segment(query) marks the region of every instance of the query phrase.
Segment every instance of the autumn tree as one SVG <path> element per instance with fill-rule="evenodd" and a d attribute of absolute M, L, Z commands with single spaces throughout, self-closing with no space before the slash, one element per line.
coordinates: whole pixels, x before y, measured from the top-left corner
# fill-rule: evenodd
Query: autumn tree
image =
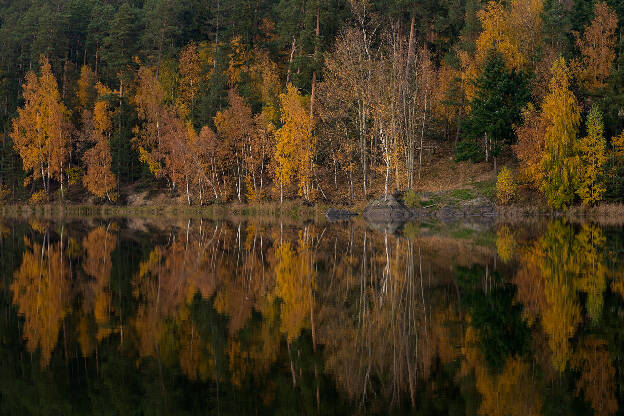
<path fill-rule="evenodd" d="M 594 17 L 591 23 L 585 30 L 583 37 L 577 36 L 576 44 L 582 55 L 582 62 L 575 67 L 580 79 L 587 90 L 594 90 L 604 87 L 606 79 L 610 75 L 612 65 L 615 59 L 616 31 L 618 24 L 618 19 L 616 13 L 608 6 L 606 2 L 600 1 L 595 3 L 594 8 Z"/>
<path fill-rule="evenodd" d="M 509 3 L 496 1 L 489 1 L 477 14 L 482 29 L 475 41 L 475 50 L 473 54 L 464 50 L 460 52 L 459 56 L 464 73 L 465 84 L 464 86 L 468 100 L 472 100 L 476 90 L 473 83 L 479 77 L 492 49 L 502 55 L 507 69 L 519 71 L 532 69 L 537 55 L 540 49 L 542 24 L 543 0 L 513 0 Z"/>
<path fill-rule="evenodd" d="M 78 110 L 80 114 L 82 111 L 89 110 L 97 96 L 97 92 L 95 88 L 96 80 L 96 75 L 88 65 L 83 65 L 80 72 L 80 76 L 78 83 L 77 93 L 76 93 L 79 105 Z"/>
<path fill-rule="evenodd" d="M 275 133 L 276 146 L 275 159 L 275 176 L 280 185 L 280 201 L 283 201 L 283 186 L 290 184 L 294 176 L 298 179 L 299 189 L 299 195 L 309 200 L 312 186 L 316 140 L 312 134 L 312 125 L 306 100 L 293 85 L 289 85 L 286 92 L 280 96 L 281 121 L 282 125 Z"/>
<path fill-rule="evenodd" d="M 199 183 L 199 178 L 203 179 L 205 184 L 210 182 L 205 173 L 202 159 L 205 153 L 203 149 L 196 146 L 198 136 L 191 123 L 185 121 L 175 109 L 168 107 L 165 103 L 165 95 L 158 81 L 154 70 L 143 66 L 139 71 L 139 84 L 134 99 L 141 125 L 136 127 L 134 141 L 139 150 L 140 158 L 157 178 L 163 178 L 167 180 L 172 190 L 183 192 L 189 205 L 191 204 L 194 185 Z"/>
<path fill-rule="evenodd" d="M 369 140 L 371 129 L 371 94 L 373 79 L 373 61 L 371 40 L 367 26 L 359 29 L 351 26 L 337 39 L 335 49 L 326 57 L 324 79 L 318 86 L 317 112 L 321 121 L 319 128 L 327 143 L 333 145 L 329 152 L 336 165 L 341 161 L 340 167 L 348 175 L 351 185 L 356 168 L 361 172 L 361 183 L 364 196 L 368 194 L 370 186 L 370 145 Z M 341 160 L 341 154 L 346 156 Z M 353 165 L 355 159 L 358 165 Z"/>
<path fill-rule="evenodd" d="M 253 148 L 258 138 L 254 124 L 254 120 L 251 109 L 241 96 L 233 90 L 229 91 L 229 107 L 222 112 L 218 112 L 214 120 L 218 135 L 222 138 L 224 150 L 225 148 L 231 157 L 235 178 L 235 186 L 237 199 L 241 202 L 246 178 L 250 178 L 255 177 L 257 168 L 260 164 L 260 154 L 253 152 Z"/>
<path fill-rule="evenodd" d="M 105 196 L 112 201 L 116 200 L 117 196 L 111 192 L 115 189 L 117 181 L 115 175 L 111 172 L 112 158 L 110 147 L 110 139 L 112 127 L 112 112 L 109 101 L 109 97 L 113 92 L 99 82 L 96 86 L 98 96 L 98 100 L 95 104 L 93 112 L 93 118 L 92 125 L 88 134 L 87 140 L 95 144 L 84 153 L 83 160 L 87 168 L 86 174 L 83 178 L 83 182 L 85 186 L 91 193 L 99 198 L 103 198 Z"/>
<path fill-rule="evenodd" d="M 179 73 L 180 75 L 178 93 L 179 95 L 177 105 L 181 116 L 185 119 L 193 119 L 200 91 L 201 79 L 201 63 L 198 48 L 195 43 L 190 43 L 181 51 L 179 59 Z"/>
<path fill-rule="evenodd" d="M 552 77 L 549 88 L 549 93 L 545 98 L 542 108 L 542 117 L 548 124 L 545 135 L 545 150 L 541 160 L 541 168 L 544 173 L 540 187 L 551 207 L 558 208 L 568 205 L 573 201 L 577 180 L 579 160 L 577 154 L 577 136 L 581 118 L 580 109 L 575 96 L 571 89 L 571 73 L 563 57 L 559 58 L 554 64 L 552 70 Z"/>
<path fill-rule="evenodd" d="M 591 204 L 601 201 L 606 191 L 606 188 L 603 177 L 603 170 L 607 159 L 606 152 L 606 141 L 604 137 L 604 127 L 602 119 L 602 115 L 596 107 L 592 107 L 587 119 L 587 136 L 581 139 L 578 144 L 581 162 L 579 176 L 579 184 L 576 192 L 581 198 L 584 204 Z"/>
<path fill-rule="evenodd" d="M 261 103 L 262 107 L 261 112 L 267 120 L 271 122 L 275 126 L 279 126 L 279 106 L 280 104 L 279 97 L 282 92 L 283 86 L 280 77 L 280 69 L 278 64 L 272 60 L 267 52 L 255 49 L 252 54 L 253 61 L 249 70 L 251 79 L 250 84 L 257 101 Z"/>
<path fill-rule="evenodd" d="M 489 1 L 485 7 L 477 13 L 482 25 L 482 31 L 476 42 L 476 53 L 475 60 L 477 65 L 486 61 L 492 47 L 501 54 L 502 54 L 506 63 L 510 69 L 519 69 L 526 64 L 526 57 L 521 53 L 519 40 L 512 35 L 511 31 L 512 27 L 509 23 L 509 11 L 502 2 L 494 1 Z M 519 3 L 519 0 L 513 3 Z"/>
<path fill-rule="evenodd" d="M 11 134 L 15 149 L 21 157 L 24 169 L 31 174 L 26 180 L 41 179 L 45 193 L 50 193 L 50 179 L 58 179 L 63 192 L 63 183 L 64 169 L 68 160 L 70 139 L 68 132 L 65 126 L 67 110 L 61 101 L 56 79 L 52 73 L 50 64 L 47 58 L 42 57 L 40 61 L 41 72 L 38 77 L 32 70 L 26 77 L 26 82 L 23 86 L 23 92 L 25 103 L 23 107 L 18 109 L 18 115 L 13 121 L 13 128 Z"/>
<path fill-rule="evenodd" d="M 520 163 L 520 171 L 524 180 L 538 190 L 543 178 L 543 174 L 541 162 L 545 146 L 545 136 L 548 125 L 548 121 L 543 118 L 540 110 L 530 102 L 522 112 L 522 117 L 523 121 L 521 125 L 515 126 L 515 130 L 517 137 L 517 143 L 513 147 L 514 152 Z"/>

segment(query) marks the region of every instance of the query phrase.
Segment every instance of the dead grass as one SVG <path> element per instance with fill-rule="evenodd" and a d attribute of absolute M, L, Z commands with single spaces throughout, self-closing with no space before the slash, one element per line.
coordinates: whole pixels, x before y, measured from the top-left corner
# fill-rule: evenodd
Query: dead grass
<path fill-rule="evenodd" d="M 437 192 L 454 190 L 469 187 L 474 183 L 489 182 L 494 182 L 497 178 L 491 164 L 487 163 L 455 162 L 452 155 L 445 155 L 424 166 L 420 181 L 417 181 L 415 187 L 417 191 L 432 192 Z"/>
<path fill-rule="evenodd" d="M 573 222 L 593 222 L 605 225 L 611 225 L 615 226 L 624 225 L 624 204 L 620 203 L 602 203 L 595 206 L 575 206 L 568 209 L 565 214 L 566 218 Z"/>
<path fill-rule="evenodd" d="M 297 200 L 289 200 L 281 204 L 277 202 L 265 202 L 250 204 L 215 204 L 207 206 L 169 205 L 156 204 L 136 206 L 88 205 L 66 204 L 52 204 L 37 206 L 20 204 L 0 206 L 0 216 L 6 218 L 13 218 L 28 219 L 33 217 L 47 218 L 140 218 L 163 221 L 167 221 L 171 219 L 187 219 L 200 218 L 214 220 L 243 220 L 252 218 L 257 222 L 273 222 L 277 219 L 284 222 L 298 222 L 312 220 L 316 222 L 324 221 L 327 207 L 323 205 L 308 206 Z"/>

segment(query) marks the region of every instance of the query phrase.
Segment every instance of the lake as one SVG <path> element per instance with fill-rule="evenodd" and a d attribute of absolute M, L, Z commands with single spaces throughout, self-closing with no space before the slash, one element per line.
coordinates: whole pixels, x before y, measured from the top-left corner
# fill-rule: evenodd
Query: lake
<path fill-rule="evenodd" d="M 510 224 L 408 224 L 398 229 L 372 227 L 359 220 L 349 222 L 243 221 L 115 219 L 41 219 L 0 219 L 0 269 L 0 410 L 1 414 L 268 415 L 422 414 L 489 415 L 617 414 L 624 399 L 624 240 L 622 228 L 570 223 L 565 220 Z"/>

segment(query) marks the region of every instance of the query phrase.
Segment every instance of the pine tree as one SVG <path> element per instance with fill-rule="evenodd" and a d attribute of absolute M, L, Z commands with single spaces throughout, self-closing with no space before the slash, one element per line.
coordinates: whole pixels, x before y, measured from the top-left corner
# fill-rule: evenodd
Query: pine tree
<path fill-rule="evenodd" d="M 464 123 L 463 130 L 467 137 L 482 143 L 487 160 L 490 155 L 496 157 L 499 153 L 504 143 L 511 144 L 515 138 L 513 126 L 521 121 L 522 110 L 529 98 L 529 92 L 526 84 L 526 77 L 520 72 L 514 70 L 508 71 L 505 66 L 503 56 L 495 51 L 491 51 L 480 77 L 476 80 L 476 94 L 471 103 L 471 111 L 469 117 Z"/>

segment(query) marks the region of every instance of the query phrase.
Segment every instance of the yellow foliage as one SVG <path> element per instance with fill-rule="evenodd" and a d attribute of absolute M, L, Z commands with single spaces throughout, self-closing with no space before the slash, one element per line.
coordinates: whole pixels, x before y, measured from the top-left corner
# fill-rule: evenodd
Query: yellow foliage
<path fill-rule="evenodd" d="M 497 238 L 496 242 L 497 248 L 497 253 L 500 258 L 503 262 L 509 262 L 513 257 L 516 244 L 515 238 L 508 226 L 502 226 L 497 232 Z"/>
<path fill-rule="evenodd" d="M 281 109 L 281 119 L 282 125 L 275 133 L 276 144 L 275 161 L 275 176 L 280 186 L 290 184 L 295 174 L 299 182 L 299 194 L 309 200 L 314 166 L 313 160 L 316 147 L 316 139 L 312 134 L 312 122 L 306 100 L 293 85 L 288 85 L 287 93 L 280 95 Z"/>
<path fill-rule="evenodd" d="M 198 97 L 201 80 L 201 65 L 197 44 L 191 43 L 184 48 L 180 54 L 179 63 L 179 70 L 180 76 L 178 92 L 178 98 L 177 103 L 180 115 L 185 119 L 189 118 L 192 114 Z"/>
<path fill-rule="evenodd" d="M 497 178 L 496 188 L 497 192 L 497 197 L 501 204 L 505 205 L 509 203 L 514 198 L 516 190 L 516 185 L 511 171 L 508 167 L 503 167 L 500 171 Z"/>
<path fill-rule="evenodd" d="M 28 202 L 32 205 L 40 205 L 44 204 L 48 202 L 48 197 L 47 193 L 43 190 L 39 190 L 32 194 Z"/>
<path fill-rule="evenodd" d="M 15 149 L 19 154 L 22 160 L 24 170 L 31 173 L 34 179 L 42 178 L 47 192 L 50 178 L 62 180 L 62 172 L 69 155 L 69 142 L 70 136 L 65 125 L 67 113 L 66 107 L 62 104 L 57 82 L 46 57 L 40 59 L 41 73 L 39 77 L 32 71 L 26 75 L 26 82 L 23 86 L 24 106 L 18 109 L 18 116 L 13 119 L 11 135 Z"/>
<path fill-rule="evenodd" d="M 84 159 L 88 167 L 87 173 L 83 178 L 83 183 L 91 193 L 100 198 L 105 196 L 112 192 L 116 185 L 116 179 L 111 170 L 112 158 L 108 141 L 104 140 L 100 140 L 92 148 L 85 152 Z"/>
<path fill-rule="evenodd" d="M 67 168 L 66 172 L 68 180 L 68 184 L 71 185 L 75 185 L 81 182 L 82 173 L 82 169 L 78 167 Z"/>
<path fill-rule="evenodd" d="M 561 56 L 553 65 L 549 93 L 545 98 L 542 108 L 542 118 L 548 125 L 545 135 L 545 150 L 542 156 L 541 167 L 543 174 L 541 189 L 545 196 L 549 205 L 555 208 L 559 208 L 569 205 L 573 200 L 580 162 L 577 153 L 577 135 L 581 119 L 579 106 L 575 96 L 571 89 L 571 74 L 565 61 Z"/>
<path fill-rule="evenodd" d="M 4 185 L 0 185 L 0 202 L 5 201 L 10 196 L 12 192 L 7 186 L 3 184 Z"/>
<path fill-rule="evenodd" d="M 590 403 L 596 414 L 603 415 L 609 415 L 616 414 L 618 410 L 618 404 L 616 396 L 617 387 L 616 380 L 616 371 L 612 361 L 607 342 L 592 337 L 582 341 L 572 363 L 575 367 L 581 371 L 581 375 L 577 382 L 577 394 L 582 391 L 586 400 Z"/>
<path fill-rule="evenodd" d="M 501 3 L 494 1 L 490 1 L 485 8 L 479 11 L 478 14 L 483 29 L 476 42 L 477 50 L 475 60 L 479 63 L 485 62 L 488 52 L 492 49 L 499 51 L 504 57 L 508 68 L 519 69 L 526 63 L 527 59 L 520 51 L 518 41 L 512 34 L 510 20 L 510 14 Z"/>
<path fill-rule="evenodd" d="M 78 81 L 78 85 L 77 96 L 80 107 L 83 110 L 90 108 L 92 104 L 95 99 L 95 94 L 96 92 L 94 88 L 96 78 L 95 74 L 88 65 L 84 65 L 81 69 L 81 73 Z"/>
<path fill-rule="evenodd" d="M 231 39 L 230 44 L 231 52 L 229 55 L 229 60 L 227 72 L 229 86 L 233 87 L 241 81 L 244 66 L 248 59 L 247 45 L 245 45 L 241 36 L 237 35 Z"/>
<path fill-rule="evenodd" d="M 13 296 L 13 302 L 17 305 L 20 315 L 24 316 L 23 336 L 25 340 L 28 351 L 32 353 L 39 347 L 41 351 L 40 363 L 43 368 L 47 366 L 57 342 L 62 321 L 67 313 L 67 297 L 69 290 L 69 273 L 71 268 L 62 251 L 63 241 L 45 246 L 35 244 L 23 254 L 21 267 L 15 272 L 11 289 Z M 26 240 L 26 245 L 30 247 L 30 241 Z"/>
<path fill-rule="evenodd" d="M 139 153 L 139 160 L 142 162 L 147 164 L 150 172 L 156 176 L 158 176 L 161 170 L 161 164 L 154 160 L 154 159 L 149 152 L 145 150 L 146 149 L 141 146 L 138 147 Z"/>
<path fill-rule="evenodd" d="M 494 49 L 503 55 L 507 68 L 519 70 L 527 69 L 533 61 L 538 50 L 541 39 L 542 25 L 543 0 L 512 0 L 509 7 L 499 1 L 489 1 L 485 7 L 477 13 L 482 29 L 476 41 L 476 50 L 473 57 L 465 51 L 459 51 L 459 57 L 463 71 L 465 95 L 469 103 L 474 96 L 475 92 L 474 81 L 477 79 L 490 50 Z"/>
<path fill-rule="evenodd" d="M 96 103 L 94 107 L 93 118 L 94 126 L 98 131 L 103 132 L 109 132 L 112 128 L 112 119 L 111 114 L 109 108 L 109 102 L 101 100 Z"/>
<path fill-rule="evenodd" d="M 581 162 L 579 176 L 579 185 L 577 192 L 585 205 L 594 203 L 602 200 L 606 191 L 606 185 L 602 176 L 605 164 L 607 160 L 606 149 L 606 141 L 604 137 L 604 128 L 602 120 L 602 115 L 595 106 L 590 112 L 588 116 L 587 125 L 588 135 L 579 141 L 578 146 Z"/>

